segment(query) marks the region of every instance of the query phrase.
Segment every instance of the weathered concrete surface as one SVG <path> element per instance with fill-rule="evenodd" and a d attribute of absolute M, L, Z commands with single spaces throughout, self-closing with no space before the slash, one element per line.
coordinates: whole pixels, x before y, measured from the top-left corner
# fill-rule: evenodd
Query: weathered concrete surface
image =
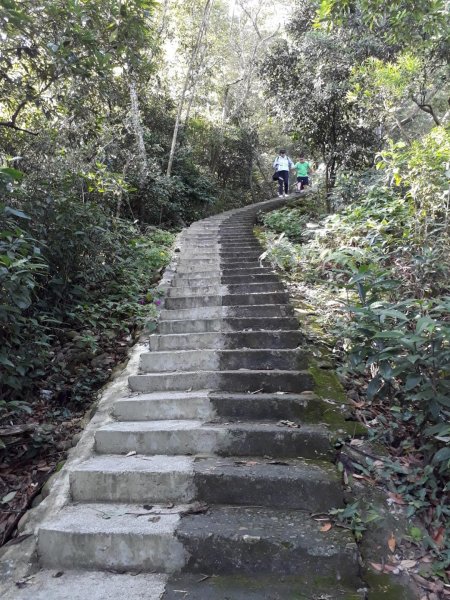
<path fill-rule="evenodd" d="M 162 392 L 137 395 L 125 398 L 121 398 L 116 401 L 113 408 L 113 416 L 120 421 L 136 421 L 172 419 L 190 420 L 193 419 L 201 419 L 205 421 L 213 419 L 215 416 L 214 408 L 209 399 L 209 393 L 203 389 L 196 392 Z"/>
<path fill-rule="evenodd" d="M 148 515 L 143 518 L 138 515 L 145 511 L 140 504 L 75 504 L 64 507 L 54 518 L 47 520 L 39 529 L 38 548 L 41 565 L 50 568 L 78 568 L 112 570 L 120 572 L 133 571 L 172 573 L 179 571 L 186 564 L 186 552 L 183 546 L 173 535 L 180 519 L 179 514 L 152 514 L 148 510 Z"/>
<path fill-rule="evenodd" d="M 160 574 L 116 574 L 109 572 L 87 571 L 68 571 L 42 570 L 23 582 L 21 588 L 17 587 L 6 595 L 2 596 L 3 600 L 107 600 L 113 598 L 121 599 L 126 598 L 134 600 L 160 600 L 165 590 L 168 576 Z"/>
<path fill-rule="evenodd" d="M 348 585 L 360 585 L 356 568 L 357 550 L 352 534 L 335 529 L 323 534 L 317 524 L 303 511 L 272 510 L 264 508 L 223 506 L 211 509 L 206 515 L 191 515 L 184 518 L 177 530 L 177 536 L 190 555 L 186 568 L 193 572 L 222 574 L 233 573 L 278 573 L 282 575 L 296 575 L 329 577 Z"/>
<path fill-rule="evenodd" d="M 72 499 L 76 502 L 107 502 L 152 504 L 166 502 L 187 503 L 196 498 L 196 491 L 192 477 L 194 466 L 194 460 L 187 456 L 177 456 L 157 455 L 149 457 L 142 457 L 135 455 L 128 457 L 115 455 L 95 456 L 73 470 L 70 475 Z"/>
<path fill-rule="evenodd" d="M 324 512 L 343 504 L 343 496 L 337 472 L 334 466 L 324 461 L 309 462 L 305 460 L 286 458 L 282 460 L 272 460 L 258 456 L 250 457 L 245 456 L 245 460 L 237 461 L 233 458 L 210 458 L 198 459 L 194 464 L 195 473 L 194 480 L 199 499 L 212 504 L 225 504 L 275 507 L 304 510 L 312 512 Z"/>
<path fill-rule="evenodd" d="M 323 577 L 308 579 L 304 577 L 280 575 L 264 576 L 259 575 L 245 576 L 241 574 L 216 576 L 206 579 L 197 575 L 183 574 L 170 577 L 166 585 L 166 590 L 163 596 L 163 600 L 223 600 L 367 600 L 366 591 L 363 587 L 358 590 L 347 588 L 333 579 L 326 581 Z M 399 596 L 397 600 L 404 600 Z"/>

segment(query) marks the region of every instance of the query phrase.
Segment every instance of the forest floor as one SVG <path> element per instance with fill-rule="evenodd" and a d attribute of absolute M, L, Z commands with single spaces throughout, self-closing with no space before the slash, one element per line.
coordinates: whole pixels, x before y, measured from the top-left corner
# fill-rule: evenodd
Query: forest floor
<path fill-rule="evenodd" d="M 90 391 L 83 403 L 72 400 L 67 392 L 54 395 L 50 392 L 52 388 L 52 373 L 40 380 L 40 395 L 33 403 L 33 412 L 12 412 L 3 416 L 0 438 L 5 446 L 1 451 L 3 455 L 0 467 L 0 546 L 8 542 L 14 534 L 22 515 L 37 502 L 49 477 L 63 466 L 68 450 L 78 442 L 79 434 L 91 417 L 98 389 L 111 379 L 115 372 L 126 359 L 129 349 L 138 339 L 141 330 L 135 329 L 130 333 L 111 340 L 101 348 L 97 356 L 84 363 L 83 358 L 69 361 L 70 367 L 66 374 L 66 384 L 62 390 L 67 390 L 78 381 L 86 377 L 87 370 L 99 377 L 89 377 Z M 69 355 L 73 356 L 74 345 L 72 341 L 54 347 L 55 354 L 62 360 Z"/>

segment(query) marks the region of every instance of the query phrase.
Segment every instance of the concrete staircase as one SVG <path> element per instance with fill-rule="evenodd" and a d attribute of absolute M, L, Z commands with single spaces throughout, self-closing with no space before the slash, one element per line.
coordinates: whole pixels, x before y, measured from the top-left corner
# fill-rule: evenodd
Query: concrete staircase
<path fill-rule="evenodd" d="M 357 551 L 352 535 L 341 528 L 323 532 L 311 515 L 343 504 L 341 483 L 334 467 L 330 428 L 321 421 L 323 408 L 314 393 L 305 348 L 287 295 L 271 269 L 259 263 L 261 248 L 251 233 L 258 210 L 276 206 L 276 201 L 227 213 L 196 223 L 183 232 L 177 267 L 165 299 L 158 331 L 150 337 L 149 351 L 141 355 L 140 372 L 128 378 L 132 394 L 116 401 L 111 420 L 95 432 L 95 454 L 70 472 L 71 501 L 39 527 L 38 548 L 42 570 L 31 593 L 24 590 L 18 598 L 74 599 L 123 598 L 214 600 L 316 598 L 348 599 L 361 597 Z M 56 569 L 66 572 L 63 578 L 49 578 Z"/>

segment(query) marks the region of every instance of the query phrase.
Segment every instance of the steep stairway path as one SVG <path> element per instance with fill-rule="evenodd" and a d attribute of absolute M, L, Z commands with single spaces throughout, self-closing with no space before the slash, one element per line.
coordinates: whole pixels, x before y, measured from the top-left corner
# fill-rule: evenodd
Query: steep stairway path
<path fill-rule="evenodd" d="M 332 461 L 331 431 L 325 422 L 321 401 L 314 395 L 306 350 L 286 293 L 271 269 L 259 264 L 261 248 L 251 233 L 258 210 L 277 206 L 278 200 L 226 213 L 196 223 L 183 232 L 176 270 L 166 295 L 157 334 L 150 335 L 149 350 L 141 355 L 139 372 L 129 378 L 131 394 L 115 401 L 110 420 L 95 431 L 95 453 L 70 470 L 70 501 L 38 527 L 38 552 L 42 568 L 32 588 L 22 590 L 17 598 L 77 599 L 96 598 L 188 598 L 199 600 L 301 598 L 332 591 L 331 599 L 361 598 L 357 549 L 350 532 L 334 529 L 324 534 L 311 515 L 343 504 L 340 482 Z M 56 570 L 68 571 L 64 577 L 54 579 L 47 574 Z M 292 419 L 299 427 L 289 426 Z"/>

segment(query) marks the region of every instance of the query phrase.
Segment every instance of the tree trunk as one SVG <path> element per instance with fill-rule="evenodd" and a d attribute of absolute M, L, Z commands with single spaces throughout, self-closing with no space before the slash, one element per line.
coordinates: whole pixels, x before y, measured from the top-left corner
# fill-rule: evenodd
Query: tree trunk
<path fill-rule="evenodd" d="M 166 176 L 171 177 L 172 170 L 179 128 L 186 94 L 201 46 L 201 43 L 208 26 L 209 18 L 213 2 L 213 0 L 206 0 L 204 8 L 203 15 L 196 42 L 193 48 L 190 61 L 186 75 L 179 103 L 174 129 Z"/>
<path fill-rule="evenodd" d="M 129 85 L 131 108 L 131 120 L 133 131 L 135 137 L 137 149 L 138 159 L 139 185 L 141 189 L 144 185 L 148 176 L 149 169 L 148 168 L 148 160 L 145 147 L 144 139 L 144 135 L 138 98 L 135 82 L 131 77 Z"/>

